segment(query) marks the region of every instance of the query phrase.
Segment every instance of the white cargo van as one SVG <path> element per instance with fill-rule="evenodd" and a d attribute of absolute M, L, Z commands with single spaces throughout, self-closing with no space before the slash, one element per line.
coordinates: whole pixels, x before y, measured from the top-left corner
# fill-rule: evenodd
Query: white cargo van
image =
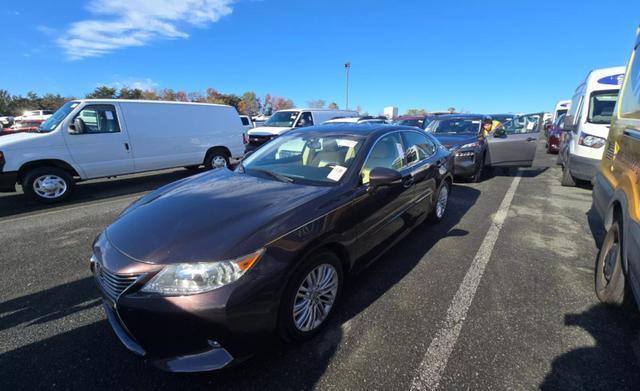
<path fill-rule="evenodd" d="M 334 118 L 355 117 L 359 116 L 358 111 L 325 109 L 288 109 L 275 112 L 263 125 L 250 130 L 247 133 L 243 138 L 245 145 L 245 151 L 248 152 L 256 149 L 262 145 L 286 131 L 290 129 L 323 124 L 322 123 Z"/>
<path fill-rule="evenodd" d="M 243 152 L 242 135 L 242 125 L 237 111 L 232 106 L 194 103 L 129 100 L 98 99 L 94 100 L 78 100 L 67 102 L 46 121 L 42 123 L 37 133 L 22 133 L 0 137 L 0 191 L 15 191 L 16 183 L 21 184 L 25 193 L 33 199 L 46 203 L 61 201 L 71 194 L 75 181 L 177 167 L 195 168 L 201 165 L 208 167 L 225 167 L 232 159 L 241 157 Z"/>
<path fill-rule="evenodd" d="M 551 123 L 555 123 L 558 117 L 563 114 L 566 114 L 570 108 L 571 104 L 571 100 L 561 100 L 556 103 L 551 119 Z"/>
<path fill-rule="evenodd" d="M 576 89 L 570 105 L 570 110 L 566 115 L 563 125 L 565 133 L 560 149 L 559 159 L 563 170 L 561 182 L 563 186 L 575 186 L 576 180 L 592 181 L 602 158 L 605 144 L 609 131 L 610 124 L 617 98 L 624 77 L 625 67 L 613 67 L 594 70 L 589 73 L 586 78 Z"/>

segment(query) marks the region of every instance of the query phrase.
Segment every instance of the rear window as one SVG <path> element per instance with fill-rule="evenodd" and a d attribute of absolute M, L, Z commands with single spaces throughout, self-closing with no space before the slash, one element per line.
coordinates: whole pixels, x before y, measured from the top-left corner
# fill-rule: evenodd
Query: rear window
<path fill-rule="evenodd" d="M 637 48 L 633 56 L 630 69 L 627 77 L 621 99 L 620 113 L 623 117 L 640 119 L 640 55 Z"/>
<path fill-rule="evenodd" d="M 612 90 L 610 91 L 598 91 L 591 94 L 589 105 L 589 111 L 587 121 L 596 124 L 610 124 L 619 90 Z"/>

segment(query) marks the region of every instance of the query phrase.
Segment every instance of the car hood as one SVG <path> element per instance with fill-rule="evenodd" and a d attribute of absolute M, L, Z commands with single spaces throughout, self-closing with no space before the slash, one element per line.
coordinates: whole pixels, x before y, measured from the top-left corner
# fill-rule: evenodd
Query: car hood
<path fill-rule="evenodd" d="M 106 235 L 111 244 L 124 254 L 137 261 L 156 264 L 211 261 L 234 258 L 256 250 L 271 241 L 314 218 L 315 209 L 312 202 L 330 191 L 331 187 L 308 186 L 255 177 L 223 169 L 218 169 L 170 184 L 144 197 L 125 210 L 121 216 L 106 229 Z M 303 208 L 305 213 L 298 213 L 298 208 Z"/>
<path fill-rule="evenodd" d="M 249 135 L 263 136 L 268 135 L 279 135 L 284 132 L 293 128 L 285 127 L 257 127 L 248 131 Z"/>
<path fill-rule="evenodd" d="M 4 151 L 25 148 L 33 148 L 41 145 L 49 145 L 52 139 L 51 134 L 47 133 L 19 132 L 11 133 L 4 135 L 0 138 L 0 150 Z"/>
<path fill-rule="evenodd" d="M 474 135 L 470 134 L 439 134 L 435 133 L 434 136 L 439 140 L 441 144 L 448 148 L 457 147 L 478 141 L 478 137 Z"/>

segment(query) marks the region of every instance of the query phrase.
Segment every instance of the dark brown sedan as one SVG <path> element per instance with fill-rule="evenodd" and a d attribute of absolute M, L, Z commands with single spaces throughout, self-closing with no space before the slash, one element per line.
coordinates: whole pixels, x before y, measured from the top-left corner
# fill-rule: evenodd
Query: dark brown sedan
<path fill-rule="evenodd" d="M 104 309 L 115 332 L 128 349 L 151 360 L 160 368 L 171 371 L 201 371 L 218 369 L 248 357 L 276 334 L 287 340 L 304 340 L 320 330 L 335 307 L 341 293 L 344 280 L 369 264 L 429 216 L 435 222 L 443 218 L 451 188 L 451 155 L 434 137 L 414 128 L 380 125 L 329 125 L 292 131 L 270 142 L 245 159 L 234 171 L 218 169 L 178 181 L 145 196 L 126 209 L 95 241 L 91 266 L 104 298 Z"/>

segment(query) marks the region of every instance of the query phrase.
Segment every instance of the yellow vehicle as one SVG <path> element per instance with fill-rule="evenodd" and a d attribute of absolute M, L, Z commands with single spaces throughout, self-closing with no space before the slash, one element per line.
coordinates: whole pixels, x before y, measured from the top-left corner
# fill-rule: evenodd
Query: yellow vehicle
<path fill-rule="evenodd" d="M 595 180 L 593 193 L 594 207 L 602 217 L 607 232 L 598 257 L 596 269 L 596 294 L 603 303 L 622 304 L 635 297 L 635 302 L 640 304 L 640 27 L 635 44 L 628 63 L 622 88 L 613 116 L 605 152 Z"/>

